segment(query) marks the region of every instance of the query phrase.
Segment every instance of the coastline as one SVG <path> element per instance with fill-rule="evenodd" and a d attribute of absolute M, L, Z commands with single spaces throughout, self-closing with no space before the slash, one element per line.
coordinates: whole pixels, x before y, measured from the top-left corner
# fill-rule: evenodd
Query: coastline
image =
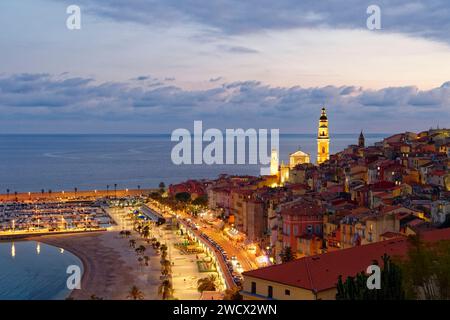
<path fill-rule="evenodd" d="M 61 248 L 68 251 L 78 257 L 82 264 L 83 272 L 81 282 L 81 289 L 72 291 L 67 298 L 77 300 L 90 300 L 92 296 L 108 300 L 122 300 L 126 299 L 131 286 L 135 285 L 144 293 L 145 299 L 158 299 L 157 291 L 159 284 L 159 265 L 158 258 L 155 253 L 149 258 L 151 259 L 148 267 L 143 267 L 138 264 L 135 253 L 128 246 L 128 241 L 120 237 L 119 232 L 113 231 L 84 234 L 58 235 L 53 235 L 38 237 L 31 237 L 27 239 L 37 241 Z"/>

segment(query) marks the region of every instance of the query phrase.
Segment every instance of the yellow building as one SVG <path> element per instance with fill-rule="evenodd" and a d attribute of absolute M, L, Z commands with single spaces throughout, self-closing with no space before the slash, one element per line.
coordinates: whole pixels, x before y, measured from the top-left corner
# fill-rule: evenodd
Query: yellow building
<path fill-rule="evenodd" d="M 276 149 L 272 149 L 271 155 L 270 170 L 270 175 L 278 175 L 279 169 L 279 163 L 278 152 Z"/>
<path fill-rule="evenodd" d="M 309 163 L 310 163 L 310 155 L 300 150 L 290 154 L 289 157 L 289 166 L 291 169 L 300 164 Z"/>
<path fill-rule="evenodd" d="M 328 121 L 325 108 L 322 108 L 320 120 L 319 118 L 318 136 L 317 141 L 317 164 L 320 164 L 328 160 L 329 160 L 329 145 L 330 143 L 328 127 Z"/>

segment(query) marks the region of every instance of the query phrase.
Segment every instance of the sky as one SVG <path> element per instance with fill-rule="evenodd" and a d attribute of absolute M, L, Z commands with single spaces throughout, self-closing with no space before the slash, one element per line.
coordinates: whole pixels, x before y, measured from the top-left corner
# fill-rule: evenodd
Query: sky
<path fill-rule="evenodd" d="M 431 127 L 450 127 L 450 3 L 445 0 L 411 1 L 378 1 L 350 0 L 346 1 L 250 0 L 184 0 L 70 0 L 1 0 L 0 8 L 0 133 L 169 133 L 178 128 L 193 129 L 193 120 L 202 120 L 205 128 L 279 128 L 282 133 L 315 133 L 321 106 L 327 106 L 331 133 L 355 133 L 361 130 L 371 133 L 427 130 Z M 69 30 L 66 26 L 66 8 L 73 3 L 81 8 L 81 30 Z M 381 13 L 381 30 L 369 30 L 366 25 L 368 5 L 378 5 Z"/>

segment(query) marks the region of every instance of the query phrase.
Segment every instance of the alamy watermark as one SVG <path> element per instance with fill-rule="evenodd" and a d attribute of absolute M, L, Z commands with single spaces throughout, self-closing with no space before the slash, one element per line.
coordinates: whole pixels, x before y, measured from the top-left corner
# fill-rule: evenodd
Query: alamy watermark
<path fill-rule="evenodd" d="M 368 5 L 366 12 L 369 16 L 366 21 L 366 25 L 369 30 L 380 30 L 381 28 L 381 8 L 377 5 L 370 5 L 369 7 Z"/>
<path fill-rule="evenodd" d="M 81 268 L 77 265 L 69 265 L 66 271 L 66 273 L 70 275 L 67 279 L 66 284 L 66 285 L 69 290 L 80 289 L 81 289 Z"/>
<path fill-rule="evenodd" d="M 180 128 L 173 131 L 171 137 L 171 141 L 178 142 L 172 149 L 171 154 L 171 160 L 175 165 L 208 164 L 206 165 L 218 164 L 235 165 L 233 164 L 269 165 L 271 161 L 272 150 L 279 151 L 279 129 L 270 129 L 270 149 L 268 143 L 269 129 L 226 129 L 224 135 L 221 130 L 214 128 L 207 129 L 203 133 L 203 125 L 202 121 L 194 121 L 194 130 L 193 135 L 188 129 Z M 261 175 L 270 175 L 270 167 L 263 167 L 261 170 Z"/>
<path fill-rule="evenodd" d="M 66 21 L 66 25 L 67 29 L 72 30 L 80 30 L 81 28 L 81 8 L 77 5 L 71 5 L 67 7 L 66 12 L 69 15 Z"/>

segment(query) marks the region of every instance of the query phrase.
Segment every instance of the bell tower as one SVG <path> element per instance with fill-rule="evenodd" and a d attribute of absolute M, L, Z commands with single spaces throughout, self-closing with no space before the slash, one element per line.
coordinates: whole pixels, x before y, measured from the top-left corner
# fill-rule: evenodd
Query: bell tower
<path fill-rule="evenodd" d="M 272 149 L 271 155 L 270 170 L 270 175 L 278 175 L 279 169 L 279 163 L 278 152 L 276 149 Z"/>
<path fill-rule="evenodd" d="M 317 144 L 317 164 L 320 164 L 328 160 L 329 160 L 329 143 L 330 143 L 328 127 L 328 121 L 325 108 L 322 108 L 321 113 L 321 115 L 319 121 L 318 133 Z"/>
<path fill-rule="evenodd" d="M 362 129 L 358 140 L 358 145 L 360 148 L 364 148 L 365 146 L 365 138 L 363 134 Z"/>

